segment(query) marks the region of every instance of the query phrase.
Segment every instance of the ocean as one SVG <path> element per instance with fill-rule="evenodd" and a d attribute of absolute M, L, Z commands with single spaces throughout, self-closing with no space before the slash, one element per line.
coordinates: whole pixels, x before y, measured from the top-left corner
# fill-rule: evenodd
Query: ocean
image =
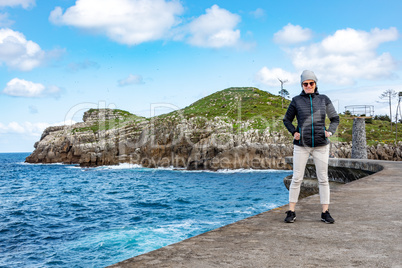
<path fill-rule="evenodd" d="M 28 164 L 23 162 L 29 153 L 1 153 L 0 161 L 0 267 L 103 267 L 159 248 L 283 205 L 288 202 L 288 192 L 283 183 L 283 179 L 292 171 L 264 170 L 244 170 L 192 171 L 169 169 L 150 169 L 128 164 L 90 168 L 84 168 L 74 165 L 50 164 Z"/>

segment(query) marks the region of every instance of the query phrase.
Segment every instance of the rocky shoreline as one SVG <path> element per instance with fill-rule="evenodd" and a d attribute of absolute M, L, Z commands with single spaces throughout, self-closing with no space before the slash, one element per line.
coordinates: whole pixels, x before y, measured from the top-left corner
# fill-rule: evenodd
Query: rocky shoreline
<path fill-rule="evenodd" d="M 90 110 L 84 113 L 83 122 L 68 126 L 58 126 L 46 128 L 39 141 L 34 144 L 35 150 L 25 161 L 29 163 L 57 163 L 76 164 L 87 167 L 125 163 L 136 164 L 151 168 L 164 167 L 217 170 L 222 169 L 291 169 L 285 161 L 285 156 L 292 156 L 293 148 L 289 135 L 272 131 L 268 128 L 263 131 L 252 129 L 233 131 L 233 125 L 219 118 L 202 122 L 202 127 L 194 120 L 183 118 L 173 121 L 161 117 L 156 120 L 137 117 L 129 120 L 125 120 L 126 115 L 120 111 L 108 109 Z M 367 149 L 369 159 L 402 161 L 402 142 L 397 145 L 378 144 Z M 351 158 L 351 143 L 344 143 L 331 143 L 331 157 L 338 158 Z"/>

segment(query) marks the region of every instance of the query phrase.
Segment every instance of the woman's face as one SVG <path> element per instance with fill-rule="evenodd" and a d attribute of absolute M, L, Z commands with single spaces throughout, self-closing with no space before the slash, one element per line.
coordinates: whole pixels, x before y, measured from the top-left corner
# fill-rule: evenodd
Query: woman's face
<path fill-rule="evenodd" d="M 314 80 L 305 80 L 302 84 L 303 89 L 306 94 L 310 94 L 315 92 L 316 84 Z"/>

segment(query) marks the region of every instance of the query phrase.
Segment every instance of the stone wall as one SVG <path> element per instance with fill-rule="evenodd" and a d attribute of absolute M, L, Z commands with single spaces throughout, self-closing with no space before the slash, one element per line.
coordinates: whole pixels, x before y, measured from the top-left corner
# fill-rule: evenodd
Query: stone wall
<path fill-rule="evenodd" d="M 330 184 L 330 188 L 333 189 L 340 185 L 356 180 L 380 171 L 384 168 L 374 161 L 363 159 L 342 159 L 334 158 L 329 160 L 328 167 L 328 177 Z M 301 185 L 300 198 L 319 193 L 318 182 L 314 162 L 312 158 L 310 158 L 307 163 L 305 171 L 305 175 Z M 292 179 L 292 174 L 284 178 L 284 184 L 288 190 Z M 293 157 L 286 157 L 286 163 L 292 166 L 293 164 Z"/>
<path fill-rule="evenodd" d="M 402 142 L 398 142 L 397 144 L 380 144 L 369 146 L 367 146 L 367 159 L 379 160 L 402 161 Z M 336 158 L 351 158 L 352 150 L 352 142 L 347 143 L 345 142 L 340 142 L 338 143 L 331 143 L 331 148 L 330 153 L 331 157 Z"/>

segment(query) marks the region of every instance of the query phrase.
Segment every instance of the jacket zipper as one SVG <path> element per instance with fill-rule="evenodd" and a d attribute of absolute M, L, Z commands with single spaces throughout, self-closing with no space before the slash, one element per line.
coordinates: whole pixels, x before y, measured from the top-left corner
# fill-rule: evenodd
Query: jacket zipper
<path fill-rule="evenodd" d="M 310 94 L 311 113 L 312 123 L 312 147 L 314 147 L 314 124 L 313 113 L 313 109 L 312 98 Z"/>
<path fill-rule="evenodd" d="M 301 144 L 301 139 L 302 135 L 301 132 L 301 128 L 299 127 L 300 138 L 299 139 L 299 144 Z"/>

